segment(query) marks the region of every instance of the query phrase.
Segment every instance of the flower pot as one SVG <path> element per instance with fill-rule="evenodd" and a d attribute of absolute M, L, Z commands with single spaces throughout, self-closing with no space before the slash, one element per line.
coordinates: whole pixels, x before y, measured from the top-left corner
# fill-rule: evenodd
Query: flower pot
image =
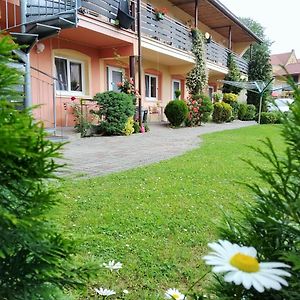
<path fill-rule="evenodd" d="M 117 18 L 119 21 L 119 25 L 120 27 L 125 29 L 129 29 L 134 21 L 134 18 L 129 14 L 119 9 L 118 10 Z"/>

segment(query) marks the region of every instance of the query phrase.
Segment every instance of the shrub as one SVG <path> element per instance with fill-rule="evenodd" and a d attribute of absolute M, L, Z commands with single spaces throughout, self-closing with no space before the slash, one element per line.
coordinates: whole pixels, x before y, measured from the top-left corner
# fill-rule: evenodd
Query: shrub
<path fill-rule="evenodd" d="M 281 113 L 277 112 L 262 112 L 261 115 L 260 123 L 263 124 L 273 124 L 280 123 L 281 115 Z"/>
<path fill-rule="evenodd" d="M 202 122 L 206 122 L 208 121 L 213 109 L 213 105 L 210 99 L 207 95 L 201 94 L 197 94 L 199 95 L 194 95 L 189 99 L 187 104 L 188 106 L 189 112 L 188 116 L 186 120 L 186 125 L 189 126 L 200 126 Z"/>
<path fill-rule="evenodd" d="M 243 121 L 247 121 L 254 120 L 256 115 L 256 108 L 255 106 L 250 104 L 250 105 L 242 103 L 242 104 L 239 105 L 238 114 L 238 119 Z"/>
<path fill-rule="evenodd" d="M 224 93 L 223 96 L 223 102 L 228 103 L 232 108 L 232 120 L 238 118 L 238 114 L 239 106 L 238 99 L 238 95 L 231 93 Z"/>
<path fill-rule="evenodd" d="M 134 133 L 140 133 L 141 129 L 141 128 L 138 121 L 135 121 L 133 125 Z"/>
<path fill-rule="evenodd" d="M 111 91 L 95 94 L 94 100 L 98 103 L 99 107 L 99 111 L 94 112 L 105 119 L 99 124 L 98 128 L 100 132 L 106 135 L 122 135 L 125 125 L 128 120 L 128 118 L 133 116 L 135 108 L 133 104 L 131 95 L 128 95 L 124 93 L 119 93 Z"/>
<path fill-rule="evenodd" d="M 231 93 L 224 93 L 223 96 L 223 102 L 227 103 L 231 105 L 232 103 L 236 103 L 238 100 L 238 95 Z"/>
<path fill-rule="evenodd" d="M 255 148 L 256 153 L 264 159 L 264 164 L 256 165 L 249 161 L 250 166 L 255 170 L 259 178 L 252 182 L 245 184 L 253 191 L 255 201 L 249 202 L 240 209 L 239 220 L 228 216 L 226 220 L 227 226 L 221 226 L 221 238 L 240 244 L 253 246 L 260 255 L 258 259 L 266 259 L 270 261 L 282 261 L 291 266 L 291 277 L 287 279 L 289 286 L 280 290 L 268 289 L 263 293 L 259 293 L 254 289 L 242 289 L 238 286 L 224 283 L 217 284 L 218 294 L 221 295 L 220 299 L 237 299 L 236 295 L 239 295 L 238 299 L 253 300 L 277 299 L 294 300 L 299 299 L 300 291 L 300 221 L 299 196 L 300 192 L 300 146 L 299 142 L 300 130 L 300 90 L 290 79 L 289 84 L 294 87 L 295 103 L 289 117 L 283 116 L 282 136 L 285 142 L 285 151 L 278 153 L 270 138 L 263 141 L 264 149 Z"/>
<path fill-rule="evenodd" d="M 220 102 L 223 98 L 223 94 L 221 93 L 216 92 L 214 93 L 213 94 L 213 101 L 216 102 Z"/>
<path fill-rule="evenodd" d="M 181 95 L 181 91 L 179 90 L 175 90 L 174 94 L 175 92 L 175 99 L 178 100 L 179 100 L 179 98 Z"/>
<path fill-rule="evenodd" d="M 228 104 L 224 102 L 218 102 L 213 105 L 213 113 L 212 117 L 213 121 L 217 123 L 229 122 L 232 116 L 232 107 Z"/>
<path fill-rule="evenodd" d="M 129 117 L 127 121 L 123 130 L 123 134 L 127 136 L 132 135 L 130 134 L 134 133 L 134 122 L 133 117 Z"/>
<path fill-rule="evenodd" d="M 177 127 L 181 125 L 183 123 L 187 116 L 188 112 L 188 108 L 186 102 L 183 100 L 173 100 L 175 101 L 170 101 L 165 108 L 164 112 L 168 120 L 171 124 L 172 125 Z"/>

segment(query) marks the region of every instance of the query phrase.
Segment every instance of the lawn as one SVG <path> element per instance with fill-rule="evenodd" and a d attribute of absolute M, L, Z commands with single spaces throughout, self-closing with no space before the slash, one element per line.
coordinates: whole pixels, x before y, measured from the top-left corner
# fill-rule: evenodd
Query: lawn
<path fill-rule="evenodd" d="M 125 299 L 156 299 L 157 294 L 162 296 L 165 288 L 176 287 L 184 291 L 207 270 L 201 258 L 207 251 L 207 243 L 218 238 L 217 226 L 221 226 L 224 213 L 238 214 L 238 210 L 244 202 L 253 199 L 248 189 L 237 182 L 249 182 L 258 180 L 254 171 L 241 159 L 246 158 L 261 165 L 266 163 L 246 145 L 256 146 L 260 144 L 259 140 L 270 136 L 279 152 L 283 150 L 284 146 L 280 133 L 280 126 L 263 125 L 205 135 L 201 147 L 183 155 L 163 162 L 103 177 L 88 179 L 67 179 L 61 183 L 62 187 L 61 197 L 62 203 L 53 216 L 59 223 L 65 232 L 78 242 L 76 260 L 80 263 L 91 262 L 99 266 L 98 279 L 92 282 L 86 291 L 91 299 L 94 294 L 93 287 L 105 287 L 120 291 L 126 289 L 130 292 Z M 122 262 L 124 267 L 117 273 L 111 273 L 101 265 L 113 259 Z M 85 292 L 72 291 L 76 299 L 87 299 Z M 205 284 L 205 280 L 194 288 L 200 290 Z"/>

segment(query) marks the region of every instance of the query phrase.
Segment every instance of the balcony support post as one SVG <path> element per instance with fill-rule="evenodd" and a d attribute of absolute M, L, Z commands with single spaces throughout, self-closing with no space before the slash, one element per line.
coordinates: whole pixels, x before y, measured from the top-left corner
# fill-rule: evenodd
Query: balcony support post
<path fill-rule="evenodd" d="M 200 0 L 195 0 L 195 8 L 194 17 L 195 21 L 194 19 L 195 24 L 194 24 L 196 29 L 197 28 L 198 28 L 199 11 L 199 4 Z"/>
<path fill-rule="evenodd" d="M 142 60 L 141 36 L 141 0 L 137 0 L 137 25 L 138 45 L 138 89 L 140 97 L 139 97 L 138 101 L 139 121 L 139 125 L 142 126 L 142 101 L 141 97 L 142 93 Z"/>
<path fill-rule="evenodd" d="M 26 53 L 25 69 L 24 80 L 24 105 L 26 109 L 32 105 L 31 92 L 31 83 L 30 64 L 30 54 Z M 26 33 L 26 22 L 27 4 L 27 0 L 21 0 L 20 6 L 21 22 L 21 31 L 22 33 Z"/>
<path fill-rule="evenodd" d="M 232 50 L 232 28 L 233 27 L 229 26 L 228 37 L 228 49 L 231 50 Z"/>

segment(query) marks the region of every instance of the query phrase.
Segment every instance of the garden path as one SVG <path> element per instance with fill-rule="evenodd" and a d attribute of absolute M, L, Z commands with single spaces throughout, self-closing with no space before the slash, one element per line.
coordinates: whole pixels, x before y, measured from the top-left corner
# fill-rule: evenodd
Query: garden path
<path fill-rule="evenodd" d="M 69 143 L 64 146 L 63 154 L 68 167 L 63 170 L 62 175 L 66 176 L 70 175 L 78 177 L 86 177 L 98 176 L 146 165 L 173 157 L 184 153 L 199 146 L 201 142 L 200 136 L 207 133 L 240 128 L 257 124 L 252 121 L 247 122 L 235 121 L 234 122 L 221 124 L 209 123 L 200 127 L 172 129 L 166 123 L 150 123 L 150 132 L 143 134 L 136 134 L 129 136 L 99 137 L 81 138 L 70 129 L 64 129 L 63 134 L 68 136 Z"/>

